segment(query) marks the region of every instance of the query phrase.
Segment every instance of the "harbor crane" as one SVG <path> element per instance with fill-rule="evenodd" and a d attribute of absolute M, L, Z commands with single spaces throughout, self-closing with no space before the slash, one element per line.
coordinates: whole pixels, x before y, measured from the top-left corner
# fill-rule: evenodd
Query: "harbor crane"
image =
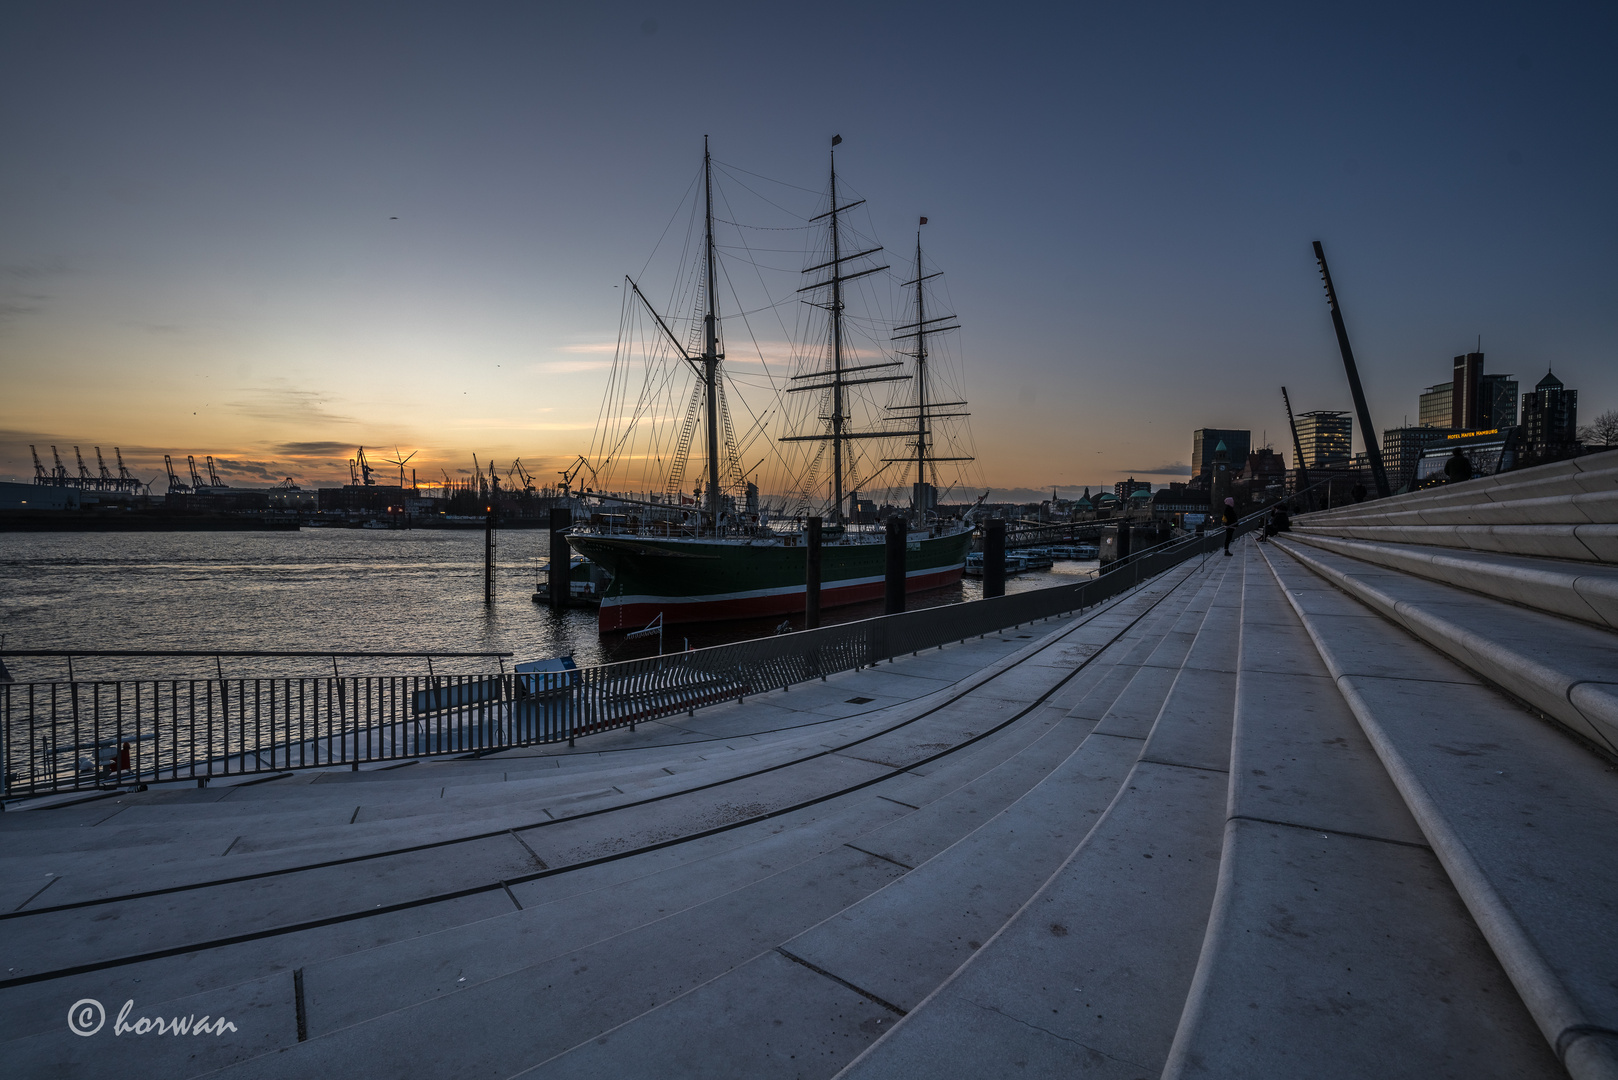
<path fill-rule="evenodd" d="M 375 470 L 368 462 L 362 445 L 358 450 L 356 461 L 361 478 L 360 483 L 364 486 L 374 486 L 376 482 L 371 475 Z"/>
<path fill-rule="evenodd" d="M 206 465 L 210 480 L 210 487 L 223 488 L 227 486 L 220 479 L 216 470 L 214 460 L 211 455 L 206 455 Z"/>
<path fill-rule="evenodd" d="M 58 448 L 52 444 L 54 467 L 52 474 L 53 482 L 60 486 L 69 486 L 69 479 L 67 471 L 61 460 Z"/>
<path fill-rule="evenodd" d="M 592 483 L 596 481 L 596 473 L 583 456 L 579 455 L 574 462 L 566 469 L 558 471 L 562 481 L 561 487 L 564 498 L 571 498 L 571 486 L 575 478 L 581 470 L 587 470 L 591 473 Z"/>
<path fill-rule="evenodd" d="M 106 484 L 110 484 L 114 480 L 106 464 L 100 447 L 96 445 L 95 450 L 99 468 L 99 479 Z"/>
<path fill-rule="evenodd" d="M 523 486 L 522 490 L 528 494 L 533 494 L 535 490 L 535 477 L 527 472 L 518 457 L 513 463 L 508 473 L 508 481 L 514 473 L 521 481 Z"/>
<path fill-rule="evenodd" d="M 127 469 L 121 455 L 121 448 L 115 447 L 115 454 L 118 466 L 118 472 L 120 480 L 138 483 L 137 478 Z"/>
<path fill-rule="evenodd" d="M 35 473 L 35 483 L 39 485 L 49 485 L 50 478 L 38 455 L 36 447 L 31 444 L 30 448 L 33 458 Z"/>
<path fill-rule="evenodd" d="M 86 466 L 79 447 L 75 444 L 74 449 L 79 472 L 80 488 L 87 488 L 93 486 L 93 482 L 94 478 Z"/>
<path fill-rule="evenodd" d="M 165 453 L 164 458 L 169 484 L 168 493 L 187 493 L 191 490 L 182 482 L 177 474 L 170 455 Z"/>
<path fill-rule="evenodd" d="M 203 488 L 207 486 L 202 480 L 199 473 L 197 464 L 193 455 L 187 455 L 188 464 L 192 487 L 190 488 L 195 492 L 200 492 Z"/>

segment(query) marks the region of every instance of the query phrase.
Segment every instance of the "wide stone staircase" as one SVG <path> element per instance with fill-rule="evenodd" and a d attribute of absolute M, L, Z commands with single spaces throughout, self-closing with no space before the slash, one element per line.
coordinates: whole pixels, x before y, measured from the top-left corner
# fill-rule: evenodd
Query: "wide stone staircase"
<path fill-rule="evenodd" d="M 563 748 L 210 788 L 161 790 L 0 816 L 0 1051 L 11 1075 L 470 1077 L 1383 1077 L 1618 1077 L 1618 537 L 1618 453 L 1298 518 L 1292 533 L 1187 563 L 1098 608 Z M 239 1030 L 215 1038 L 111 1034 L 112 1015 L 129 999 L 133 1017 L 227 1016 Z M 85 1039 L 62 1029 L 67 1008 L 82 997 L 105 1004 L 109 1028 Z"/>

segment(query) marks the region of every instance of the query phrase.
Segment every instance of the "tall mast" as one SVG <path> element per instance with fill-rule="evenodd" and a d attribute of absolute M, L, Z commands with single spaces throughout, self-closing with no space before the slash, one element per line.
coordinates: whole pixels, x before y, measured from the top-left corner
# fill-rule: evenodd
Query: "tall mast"
<path fill-rule="evenodd" d="M 834 141 L 830 154 L 830 224 L 832 283 L 831 317 L 833 368 L 831 424 L 832 428 L 834 489 L 833 521 L 839 523 L 843 521 L 843 428 L 844 412 L 843 397 L 842 326 L 843 312 L 840 244 L 839 237 Z"/>
<path fill-rule="evenodd" d="M 929 434 L 926 370 L 927 358 L 926 335 L 919 335 L 917 339 L 916 364 L 917 398 L 918 408 L 916 454 L 917 478 L 912 497 L 912 511 L 917 525 L 924 520 L 926 508 L 924 498 L 927 480 L 926 465 Z M 926 324 L 924 301 L 925 291 L 921 283 L 923 275 L 920 229 L 918 225 L 916 248 L 916 326 L 922 329 Z"/>
<path fill-rule="evenodd" d="M 717 536 L 720 512 L 719 489 L 718 382 L 717 373 L 720 360 L 717 319 L 716 284 L 711 174 L 711 158 L 706 135 L 704 146 L 705 216 L 705 245 L 707 308 L 705 319 L 705 348 L 702 358 L 705 384 L 708 458 L 708 498 L 710 522 Z"/>

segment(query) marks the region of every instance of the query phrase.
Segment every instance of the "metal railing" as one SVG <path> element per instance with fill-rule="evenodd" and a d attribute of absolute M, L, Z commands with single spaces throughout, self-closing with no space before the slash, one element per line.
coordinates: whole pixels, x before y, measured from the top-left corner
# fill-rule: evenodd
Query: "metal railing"
<path fill-rule="evenodd" d="M 1094 606 L 1186 561 L 1219 549 L 1223 531 L 1215 530 L 1132 553 L 1082 582 L 690 651 L 564 671 L 464 675 L 296 676 L 264 678 L 81 680 L 0 684 L 0 794 L 10 796 L 136 785 L 164 781 L 287 774 L 296 769 L 417 760 L 432 755 L 475 754 L 562 741 L 731 701 Z M 1258 527 L 1262 514 L 1239 523 L 1238 534 Z"/>

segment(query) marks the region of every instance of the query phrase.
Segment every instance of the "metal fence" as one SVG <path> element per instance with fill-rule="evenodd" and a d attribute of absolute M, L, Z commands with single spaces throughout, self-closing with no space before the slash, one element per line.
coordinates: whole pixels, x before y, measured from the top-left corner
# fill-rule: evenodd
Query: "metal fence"
<path fill-rule="evenodd" d="M 440 676 L 414 675 L 97 680 L 0 683 L 0 794 L 10 796 L 194 779 L 200 786 L 212 779 L 263 773 L 269 779 L 302 768 L 413 761 L 430 755 L 475 754 L 562 741 L 746 697 L 1093 606 L 1185 561 L 1219 549 L 1222 533 L 1211 532 L 1136 552 L 1083 582 L 690 651 L 567 671 Z M 1236 526 L 1239 534 L 1258 527 L 1257 515 Z"/>

